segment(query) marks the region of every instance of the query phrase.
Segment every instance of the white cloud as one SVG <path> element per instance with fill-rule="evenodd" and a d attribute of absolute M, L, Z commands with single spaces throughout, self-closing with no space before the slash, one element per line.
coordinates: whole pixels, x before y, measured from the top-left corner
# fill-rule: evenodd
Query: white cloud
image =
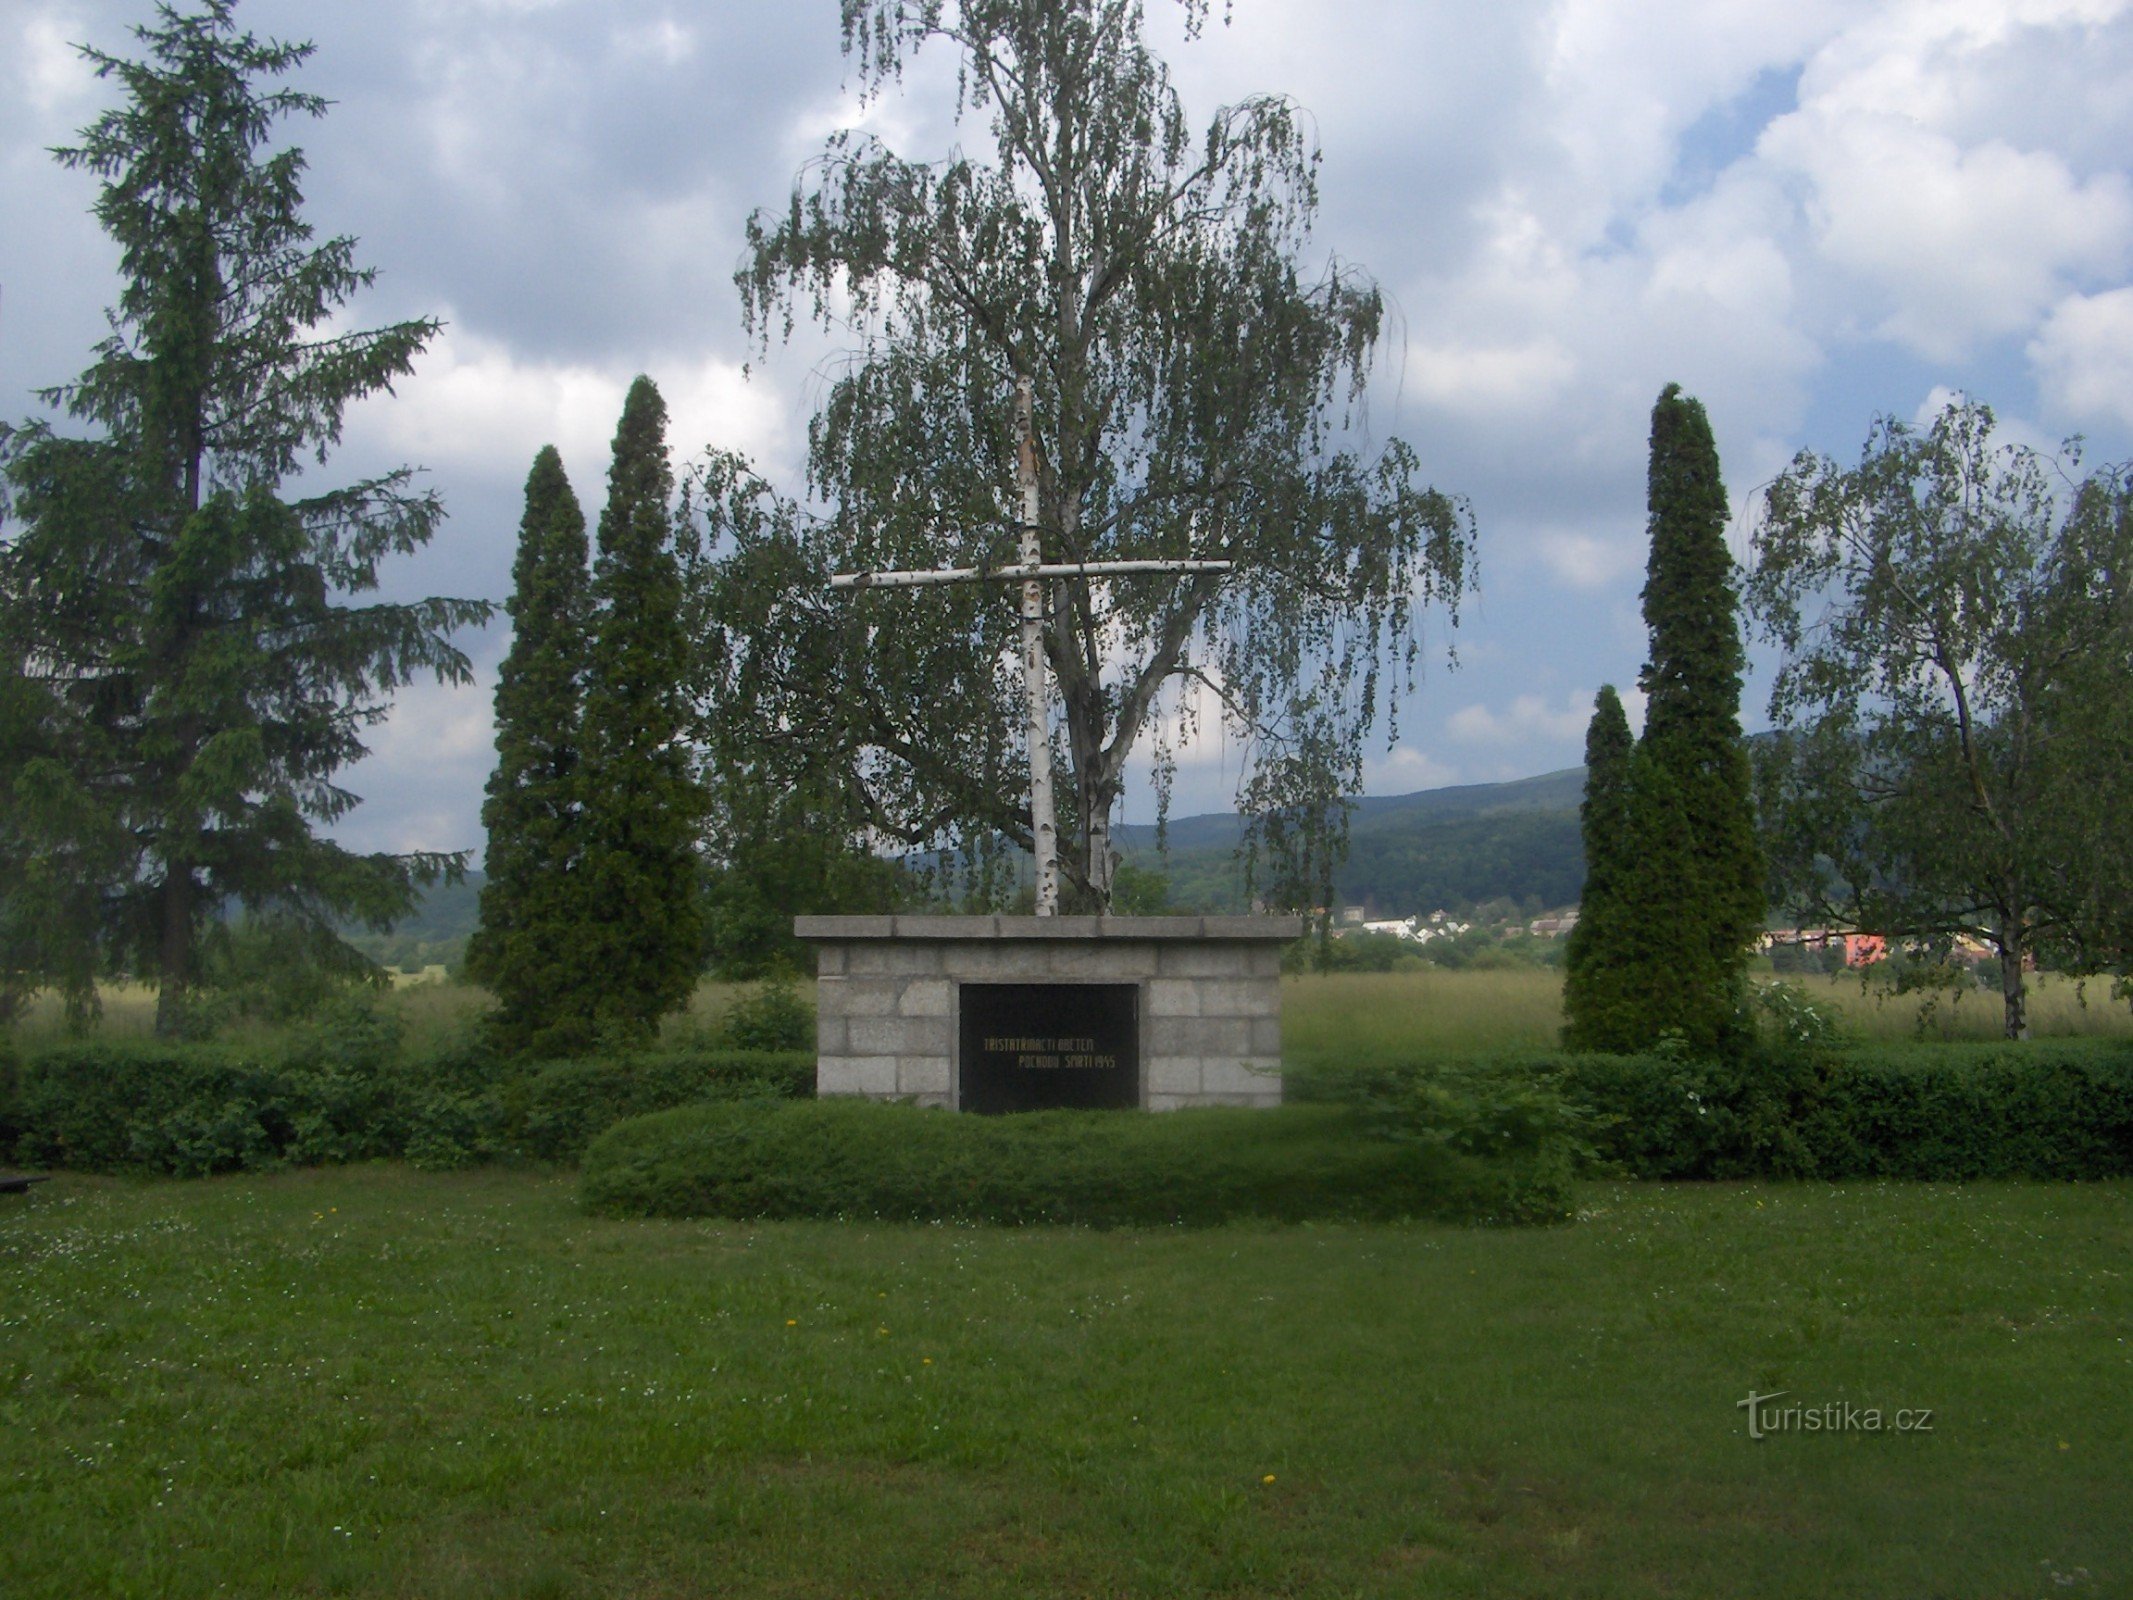
<path fill-rule="evenodd" d="M 619 35 L 620 48 L 626 55 L 651 59 L 668 68 L 682 65 L 695 58 L 699 43 L 696 31 L 675 21 L 670 17 L 660 17 L 645 25 L 622 28 Z"/>
<path fill-rule="evenodd" d="M 1529 410 L 1546 404 L 1565 387 L 1577 368 L 1569 352 L 1544 336 L 1521 344 L 1482 346 L 1419 346 L 1410 348 L 1418 392 L 1431 403 L 1448 408 L 1503 412 Z"/>
<path fill-rule="evenodd" d="M 1645 551 L 1641 536 L 1608 537 L 1580 531 L 1559 530 L 1540 533 L 1536 541 L 1539 557 L 1561 583 L 1576 590 L 1606 589 L 1644 565 Z"/>
<path fill-rule="evenodd" d="M 1554 705 L 1537 694 L 1517 695 L 1506 709 L 1500 712 L 1478 703 L 1462 707 L 1447 719 L 1447 732 L 1462 742 L 1497 745 L 1582 737 L 1592 715 L 1592 693 L 1575 689 Z"/>
<path fill-rule="evenodd" d="M 522 357 L 500 342 L 448 325 L 392 396 L 379 395 L 350 413 L 350 438 L 378 446 L 384 455 L 417 460 L 442 473 L 448 466 L 502 478 L 523 472 L 543 444 L 557 445 L 582 501 L 598 493 L 627 387 L 635 375 L 624 369 Z M 765 388 L 749 384 L 738 363 L 700 356 L 651 373 L 669 407 L 669 444 L 680 464 L 711 443 L 765 459 L 783 446 L 783 409 Z"/>
<path fill-rule="evenodd" d="M 1563 156 L 1561 202 L 1582 236 L 1599 238 L 1620 215 L 1642 209 L 1674 172 L 1683 134 L 1706 112 L 1723 107 L 1751 86 L 1762 72 L 1793 67 L 1831 32 L 1850 9 L 1834 0 L 1771 7 L 1766 0 L 1714 0 L 1689 6 L 1660 0 L 1568 0 L 1554 11 L 1546 65 L 1547 105 L 1555 141 Z"/>
<path fill-rule="evenodd" d="M 2079 180 L 2054 153 L 2020 151 L 1993 140 L 1966 148 L 1896 112 L 1838 117 L 1820 110 L 1786 118 L 1766 135 L 1761 148 L 1766 158 L 1801 175 L 1813 187 L 1808 212 L 1821 255 L 1879 291 L 1889 305 L 1875 329 L 1934 360 L 1954 360 L 1977 339 L 2026 329 L 2071 277 L 2122 270 L 2133 238 L 2133 193 L 2120 173 Z"/>
<path fill-rule="evenodd" d="M 2133 197 L 2122 170 L 2083 171 L 2073 153 L 2079 142 L 2054 130 L 2049 102 L 2085 95 L 2089 62 L 2109 74 L 2110 58 L 2090 32 L 2125 15 L 2124 0 L 1902 0 L 1858 11 L 1814 52 L 1801 77 L 1796 112 L 1773 121 L 1757 145 L 1756 160 L 1796 191 L 1816 262 L 1832 271 L 1829 332 L 1869 331 L 1942 363 L 1957 360 L 1982 340 L 2026 330 L 2067 289 L 2096 274 L 2122 273 L 2133 249 Z M 2052 79 L 2037 77 L 2039 59 L 2057 64 Z M 2123 127 L 2123 111 L 2104 113 Z"/>
<path fill-rule="evenodd" d="M 1167 745 L 1179 773 L 1226 774 L 1234 772 L 1243 754 L 1235 742 L 1220 693 L 1199 678 L 1172 681 L 1161 690 L 1135 750 L 1152 761 L 1157 745 Z"/>
<path fill-rule="evenodd" d="M 23 88 L 32 107 L 40 114 L 52 114 L 88 97 L 94 88 L 94 70 L 81 56 L 73 41 L 83 37 L 83 29 L 71 13 L 59 12 L 26 17 L 15 41 L 13 78 Z"/>
<path fill-rule="evenodd" d="M 1634 736 L 1641 737 L 1647 712 L 1648 696 L 1633 683 L 1626 686 L 1618 686 L 1618 693 L 1624 708 L 1625 717 Z"/>
<path fill-rule="evenodd" d="M 1460 768 L 1405 743 L 1365 762 L 1365 790 L 1378 795 L 1398 795 L 1451 785 L 1463 781 Z"/>
<path fill-rule="evenodd" d="M 2133 287 L 2121 287 L 2098 295 L 2069 297 L 2056 306 L 2027 349 L 2041 389 L 2052 403 L 2079 420 L 2110 419 L 2133 428 Z"/>

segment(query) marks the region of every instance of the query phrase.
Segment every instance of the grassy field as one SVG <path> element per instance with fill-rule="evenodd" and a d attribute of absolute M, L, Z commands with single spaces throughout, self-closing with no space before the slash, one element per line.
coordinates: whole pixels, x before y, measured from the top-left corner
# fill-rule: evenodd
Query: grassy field
<path fill-rule="evenodd" d="M 487 992 L 476 987 L 446 982 L 409 982 L 380 997 L 380 1004 L 403 1021 L 409 1042 L 419 1045 L 469 1028 L 492 1004 Z M 157 996 L 152 988 L 135 983 L 113 983 L 103 987 L 101 1016 L 93 1026 L 100 1036 L 144 1038 L 152 1035 Z M 664 1035 L 674 1043 L 714 1031 L 725 1010 L 738 998 L 753 991 L 757 985 L 725 983 L 708 979 L 699 982 L 688 1010 L 665 1021 Z M 31 1045 L 67 1037 L 63 1007 L 57 996 L 46 992 L 31 1002 L 11 1033 L 18 1042 Z M 287 1031 L 283 1024 L 237 1023 L 225 1035 L 236 1040 L 274 1041 Z M 811 1008 L 811 982 L 801 986 Z"/>
<path fill-rule="evenodd" d="M 498 1169 L 445 1177 L 380 1166 L 178 1184 L 61 1177 L 26 1199 L 0 1201 L 0 1504 L 7 1595 L 1013 1596 L 1050 1595 L 2011 1596 L 2133 1593 L 2132 1187 L 1595 1186 L 1579 1223 L 1517 1233 L 1410 1226 L 1127 1232 L 598 1222 L 579 1212 L 568 1175 Z M 1839 1418 L 1850 1404 L 1855 1431 L 1783 1431 L 1779 1410 Z M 1753 1441 L 1741 1400 L 1782 1390 Z"/>
<path fill-rule="evenodd" d="M 1561 1028 L 1560 973 L 1546 968 L 1488 971 L 1427 969 L 1409 973 L 1309 975 L 1284 979 L 1284 1049 L 1294 1064 L 1456 1058 L 1508 1049 L 1554 1049 Z M 1939 1006 L 1921 1029 L 1917 999 L 1881 996 L 1852 978 L 1814 976 L 1789 980 L 1835 1010 L 1853 1036 L 1864 1039 L 1955 1038 L 1998 1038 L 2002 1017 L 1996 994 L 1980 991 Z M 2108 983 L 2044 975 L 2036 979 L 2031 998 L 2033 1030 L 2038 1037 L 2097 1035 L 2133 1038 L 2133 1007 L 2110 997 Z M 490 1004 L 482 990 L 450 984 L 416 984 L 397 989 L 386 1003 L 405 1020 L 409 1040 L 417 1044 L 469 1026 Z M 687 1012 L 666 1022 L 666 1036 L 671 1043 L 713 1032 L 726 1008 L 753 986 L 701 982 Z M 144 1038 L 153 1028 L 154 994 L 139 986 L 115 985 L 106 990 L 101 1033 Z M 25 1044 L 64 1037 L 62 1014 L 48 995 L 34 1003 L 13 1034 Z M 252 1035 L 266 1041 L 279 1031 L 261 1024 Z M 802 984 L 802 999 L 812 1007 L 811 984 Z"/>
<path fill-rule="evenodd" d="M 1296 1064 L 1457 1058 L 1507 1049 L 1554 1049 L 1561 1026 L 1561 973 L 1551 970 L 1447 971 L 1431 969 L 1411 973 L 1314 975 L 1284 979 L 1284 1052 Z M 1925 1038 L 1992 1039 L 2001 1035 L 2002 1013 L 1997 994 L 1979 991 L 1941 1005 L 1921 1024 L 1918 998 L 1888 996 L 1863 988 L 1859 978 L 1816 976 L 1787 979 L 1836 1013 L 1846 1031 L 1860 1040 Z M 2108 980 L 2080 982 L 2045 974 L 2034 980 L 2031 996 L 2032 1032 L 2038 1037 L 2102 1035 L 2133 1039 L 2133 1008 L 2110 998 Z"/>

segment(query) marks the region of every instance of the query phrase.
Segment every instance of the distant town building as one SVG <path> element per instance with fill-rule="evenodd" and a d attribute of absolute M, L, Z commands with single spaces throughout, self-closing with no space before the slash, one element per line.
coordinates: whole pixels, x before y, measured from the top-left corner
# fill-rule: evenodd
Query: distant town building
<path fill-rule="evenodd" d="M 1340 926 L 1333 931 L 1336 938 L 1346 935 L 1381 935 L 1424 944 L 1434 939 L 1454 937 L 1470 931 L 1472 925 L 1452 918 L 1441 910 L 1426 919 L 1419 915 L 1403 919 L 1374 919 L 1350 918 L 1344 909 Z"/>
<path fill-rule="evenodd" d="M 1887 959 L 1889 953 L 1887 937 L 1879 934 L 1823 928 L 1793 929 L 1769 930 L 1758 939 L 1758 948 L 1767 950 L 1782 946 L 1793 946 L 1810 953 L 1821 953 L 1834 949 L 1841 951 L 1843 963 L 1848 967 L 1862 968 Z"/>

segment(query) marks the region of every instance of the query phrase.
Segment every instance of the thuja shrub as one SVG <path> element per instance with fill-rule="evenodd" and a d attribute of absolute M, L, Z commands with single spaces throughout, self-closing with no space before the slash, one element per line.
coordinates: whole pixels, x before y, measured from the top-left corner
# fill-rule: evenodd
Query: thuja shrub
<path fill-rule="evenodd" d="M 546 1063 L 514 1082 L 507 1094 L 513 1140 L 529 1154 L 552 1160 L 577 1160 L 592 1139 L 617 1121 L 691 1103 L 752 1098 L 801 1098 L 813 1093 L 815 1058 L 809 1051 L 736 1049 L 687 1051 Z"/>
<path fill-rule="evenodd" d="M 584 1158 L 581 1192 L 590 1209 L 612 1215 L 751 1218 L 837 1218 L 1106 1226 L 1207 1225 L 1246 1219 L 1285 1221 L 1422 1217 L 1501 1223 L 1559 1221 L 1571 1208 L 1571 1188 L 1561 1164 L 1471 1154 L 1442 1143 L 1387 1137 L 1354 1107 L 1207 1108 L 1152 1115 L 1112 1111 L 1059 1111 L 985 1117 L 851 1099 L 794 1102 L 750 1101 L 689 1107 L 619 1123 L 593 1142 Z"/>

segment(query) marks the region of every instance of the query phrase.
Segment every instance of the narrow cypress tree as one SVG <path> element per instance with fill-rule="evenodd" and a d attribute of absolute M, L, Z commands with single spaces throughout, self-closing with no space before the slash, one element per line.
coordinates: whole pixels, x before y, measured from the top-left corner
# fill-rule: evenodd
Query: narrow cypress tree
<path fill-rule="evenodd" d="M 538 453 L 527 482 L 510 610 L 514 640 L 501 668 L 495 701 L 497 760 L 481 815 L 488 838 L 479 927 L 467 951 L 467 970 L 499 998 L 492 1026 L 507 1049 L 569 1054 L 592 1043 L 587 989 L 598 981 L 582 961 L 582 848 L 576 799 L 587 628 L 590 615 L 587 527 L 557 451 L 550 445 Z"/>
<path fill-rule="evenodd" d="M 593 588 L 595 611 L 585 697 L 582 770 L 584 922 L 579 943 L 596 1029 L 605 1043 L 636 1044 L 648 1039 L 661 1015 L 685 1005 L 701 964 L 703 937 L 694 842 L 704 803 L 689 770 L 683 677 L 688 663 L 678 565 L 671 545 L 673 481 L 664 440 L 667 410 L 652 380 L 640 376 L 630 388 L 614 444 L 608 498 L 600 520 Z"/>
<path fill-rule="evenodd" d="M 1563 1002 L 1566 1020 L 1563 1035 L 1565 1047 L 1574 1050 L 1609 1049 L 1635 1026 L 1635 997 L 1624 983 L 1623 937 L 1626 902 L 1638 869 L 1631 811 L 1631 769 L 1634 744 L 1621 701 L 1613 685 L 1603 685 L 1597 696 L 1585 746 L 1586 780 L 1580 816 L 1585 875 L 1578 919 L 1567 940 Z"/>
<path fill-rule="evenodd" d="M 1699 1053 L 1723 1050 L 1736 1041 L 1745 965 L 1765 913 L 1763 858 L 1755 827 L 1751 772 L 1738 718 L 1744 654 L 1739 635 L 1735 567 L 1723 536 L 1729 512 L 1715 445 L 1703 406 L 1670 383 L 1652 413 L 1648 500 L 1651 549 L 1643 605 L 1652 655 L 1639 681 L 1647 696 L 1646 726 L 1631 766 L 1631 802 L 1639 854 L 1625 958 L 1638 966 L 1646 1021 L 1642 1043 L 1671 1032 Z"/>

